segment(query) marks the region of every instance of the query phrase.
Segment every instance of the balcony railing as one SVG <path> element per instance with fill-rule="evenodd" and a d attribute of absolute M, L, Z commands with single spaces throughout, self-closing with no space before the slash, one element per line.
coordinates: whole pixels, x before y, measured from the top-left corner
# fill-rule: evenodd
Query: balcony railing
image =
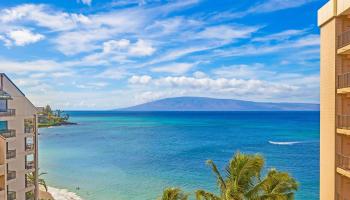
<path fill-rule="evenodd" d="M 341 129 L 345 129 L 350 130 L 350 115 L 337 115 L 337 128 Z"/>
<path fill-rule="evenodd" d="M 350 87 L 350 73 L 343 73 L 345 74 L 338 75 L 337 78 L 337 89 L 345 88 Z"/>
<path fill-rule="evenodd" d="M 7 159 L 11 159 L 16 157 L 16 150 L 8 150 L 7 153 L 6 157 Z"/>
<path fill-rule="evenodd" d="M 27 151 L 33 151 L 34 149 L 34 144 L 26 144 L 25 149 Z"/>
<path fill-rule="evenodd" d="M 16 171 L 8 171 L 7 176 L 7 178 L 8 182 L 10 180 L 16 179 Z"/>
<path fill-rule="evenodd" d="M 25 126 L 24 131 L 26 133 L 34 133 L 34 128 L 33 127 L 29 127 Z"/>
<path fill-rule="evenodd" d="M 16 200 L 16 192 L 12 191 L 8 191 L 7 198 L 7 200 Z"/>
<path fill-rule="evenodd" d="M 27 161 L 25 166 L 27 170 L 29 170 L 34 169 L 35 165 L 34 161 Z"/>
<path fill-rule="evenodd" d="M 350 156 L 342 155 L 343 154 L 338 154 L 337 157 L 337 167 L 338 167 L 345 170 L 350 171 Z"/>
<path fill-rule="evenodd" d="M 338 194 L 336 196 L 336 200 L 350 200 L 350 197 L 346 197 L 342 195 Z"/>
<path fill-rule="evenodd" d="M 338 36 L 338 48 L 341 48 L 349 44 L 350 44 L 350 30 L 346 31 L 342 33 L 339 35 Z"/>
<path fill-rule="evenodd" d="M 16 131 L 11 129 L 6 129 L 8 130 L 0 130 L 0 135 L 6 138 L 9 138 L 16 137 Z"/>
<path fill-rule="evenodd" d="M 8 109 L 4 111 L 0 111 L 0 117 L 9 116 L 15 116 L 16 112 L 15 113 L 15 109 Z"/>

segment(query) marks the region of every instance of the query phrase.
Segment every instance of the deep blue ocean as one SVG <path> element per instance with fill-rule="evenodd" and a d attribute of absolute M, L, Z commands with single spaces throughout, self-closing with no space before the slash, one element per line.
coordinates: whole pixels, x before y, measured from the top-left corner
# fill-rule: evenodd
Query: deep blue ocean
<path fill-rule="evenodd" d="M 187 192 L 192 192 L 197 189 L 204 189 L 217 192 L 215 179 L 205 162 L 208 158 L 214 160 L 222 170 L 228 161 L 237 150 L 246 153 L 261 153 L 266 159 L 266 168 L 275 168 L 289 172 L 300 182 L 300 188 L 296 195 L 296 200 L 319 200 L 319 112 L 136 112 L 78 111 L 69 113 L 71 117 L 70 121 L 77 122 L 77 125 L 40 129 L 39 145 L 40 157 L 40 171 L 49 173 L 44 176 L 50 186 L 61 188 L 66 188 L 87 200 L 156 200 L 164 188 L 170 186 L 180 187 Z"/>

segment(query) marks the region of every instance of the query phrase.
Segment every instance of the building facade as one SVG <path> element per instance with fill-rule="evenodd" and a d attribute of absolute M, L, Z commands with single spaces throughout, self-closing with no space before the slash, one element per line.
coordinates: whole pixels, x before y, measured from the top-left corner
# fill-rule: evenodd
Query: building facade
<path fill-rule="evenodd" d="M 37 111 L 35 107 L 6 75 L 0 73 L 0 200 L 38 200 L 38 182 L 37 178 L 38 166 L 38 150 L 37 146 L 38 142 L 37 125 Z"/>
<path fill-rule="evenodd" d="M 318 24 L 320 28 L 320 107 L 321 110 L 320 115 L 320 200 L 350 200 L 350 0 L 329 0 L 318 12 Z"/>

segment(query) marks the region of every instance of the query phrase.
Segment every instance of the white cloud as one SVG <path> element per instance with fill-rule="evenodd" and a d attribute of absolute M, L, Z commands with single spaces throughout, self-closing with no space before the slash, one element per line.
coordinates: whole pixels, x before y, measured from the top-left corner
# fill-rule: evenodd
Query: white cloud
<path fill-rule="evenodd" d="M 291 1 L 285 0 L 267 0 L 262 3 L 258 4 L 255 6 L 254 6 L 247 11 L 249 13 L 263 13 L 272 12 L 276 11 L 281 10 L 298 7 L 314 1 L 316 0 L 295 0 Z"/>
<path fill-rule="evenodd" d="M 12 30 L 7 33 L 7 37 L 12 40 L 14 41 L 10 44 L 13 44 L 19 46 L 23 46 L 28 44 L 37 42 L 45 38 L 44 36 L 40 34 L 36 34 L 27 29 L 15 29 L 17 30 Z"/>
<path fill-rule="evenodd" d="M 201 38 L 209 38 L 227 40 L 231 40 L 250 37 L 250 35 L 254 32 L 258 30 L 258 27 L 238 27 L 224 25 L 220 25 L 220 26 L 207 27 L 201 32 L 196 35 L 196 37 Z"/>
<path fill-rule="evenodd" d="M 153 54 L 156 50 L 151 44 L 152 43 L 139 39 L 135 44 L 130 47 L 129 52 L 131 56 L 149 56 Z"/>
<path fill-rule="evenodd" d="M 300 7 L 312 2 L 314 2 L 317 0 L 295 0 L 291 1 L 287 0 L 265 0 L 267 1 L 262 1 L 244 11 L 240 12 L 227 11 L 214 14 L 211 19 L 212 21 L 225 20 L 232 20 L 232 19 L 245 17 L 249 15 L 252 15 L 264 13 L 268 13 L 282 10 Z"/>
<path fill-rule="evenodd" d="M 54 61 L 50 60 L 43 60 L 27 61 L 21 62 L 9 60 L 1 60 L 0 58 L 0 71 L 4 72 L 5 73 L 21 73 L 32 72 L 39 71 L 37 72 L 44 71 L 51 71 L 55 70 L 63 68 L 62 67 L 62 65 Z"/>
<path fill-rule="evenodd" d="M 303 101 L 312 102 L 317 102 L 319 85 L 318 84 L 319 74 L 307 75 L 288 73 L 281 73 L 283 74 L 274 73 L 274 76 L 272 80 L 247 79 L 233 78 L 211 78 L 207 76 L 200 77 L 182 76 L 173 76 L 154 78 L 147 76 L 147 81 L 141 82 L 142 76 L 133 76 L 129 79 L 130 89 L 134 90 L 134 97 L 140 101 L 151 100 L 168 97 L 181 96 L 203 96 L 214 97 L 252 100 L 256 101 L 291 102 L 300 102 L 300 98 L 308 97 Z"/>
<path fill-rule="evenodd" d="M 90 6 L 92 2 L 92 0 L 79 0 L 77 1 Z"/>
<path fill-rule="evenodd" d="M 6 47 L 7 45 L 8 47 L 12 45 L 12 44 L 11 40 L 10 40 L 4 36 L 0 35 L 0 41 L 2 41 Z"/>
<path fill-rule="evenodd" d="M 35 5 L 37 4 L 23 4 L 12 8 L 8 8 L 0 10 L 0 19 L 3 23 L 7 23 L 19 21 L 24 22 L 35 22 L 39 26 L 47 28 L 54 30 L 67 30 L 72 29 L 76 27 L 80 24 L 90 24 L 89 18 L 81 14 L 71 14 L 63 12 L 53 10 L 49 7 L 45 5 L 41 4 Z"/>
<path fill-rule="evenodd" d="M 118 80 L 122 79 L 129 74 L 125 69 L 117 68 L 112 68 L 108 69 L 97 75 L 96 74 L 96 78 L 107 79 L 111 79 Z"/>
<path fill-rule="evenodd" d="M 148 76 L 133 76 L 129 79 L 129 83 L 134 84 L 152 84 L 153 86 L 160 87 L 165 88 L 163 87 L 177 88 L 206 91 L 208 92 L 225 93 L 239 94 L 241 95 L 250 93 L 254 92 L 259 94 L 266 93 L 272 94 L 275 93 L 279 93 L 287 91 L 292 91 L 298 89 L 298 87 L 292 85 L 284 84 L 278 83 L 280 84 L 271 83 L 259 80 L 250 79 L 250 80 L 237 79 L 231 78 L 233 79 L 219 78 L 215 79 L 209 78 L 200 78 L 181 76 L 177 76 L 173 77 L 169 76 L 156 79 L 152 79 L 152 77 Z"/>
<path fill-rule="evenodd" d="M 103 43 L 103 52 L 105 53 L 109 53 L 114 50 L 118 50 L 125 49 L 130 46 L 130 41 L 126 39 L 122 39 L 117 41 L 115 40 L 110 40 L 106 42 Z"/>
<path fill-rule="evenodd" d="M 302 35 L 306 33 L 306 31 L 305 29 L 299 30 L 291 29 L 293 30 L 285 30 L 281 32 L 269 35 L 266 35 L 262 37 L 253 38 L 252 41 L 258 42 L 275 41 L 280 41 L 288 39 L 292 38 L 290 37 L 298 36 Z"/>
<path fill-rule="evenodd" d="M 105 82 L 94 82 L 92 83 L 86 83 L 80 84 L 74 83 L 77 88 L 84 89 L 100 89 L 105 87 L 109 84 Z"/>
<path fill-rule="evenodd" d="M 320 43 L 319 36 L 319 35 L 310 34 L 294 40 L 290 40 L 282 42 L 275 44 L 262 44 L 264 45 L 259 44 L 253 45 L 255 44 L 249 44 L 241 46 L 224 49 L 215 50 L 214 54 L 212 56 L 216 57 L 219 56 L 229 57 L 236 56 L 245 56 L 258 55 L 269 54 L 283 51 L 284 50 L 288 50 L 288 51 L 300 49 L 305 48 L 316 47 L 318 48 Z"/>
<path fill-rule="evenodd" d="M 193 77 L 198 78 L 206 78 L 209 76 L 207 74 L 201 71 L 197 71 L 193 73 Z"/>
<path fill-rule="evenodd" d="M 150 82 L 152 79 L 152 77 L 147 75 L 142 75 L 144 76 L 133 76 L 130 78 L 129 78 L 128 82 L 132 84 L 146 84 L 150 83 Z"/>
<path fill-rule="evenodd" d="M 151 71 L 156 72 L 162 72 L 174 74 L 183 74 L 187 72 L 195 66 L 198 64 L 196 63 L 172 63 L 164 66 L 156 67 L 155 67 L 151 69 Z"/>
<path fill-rule="evenodd" d="M 255 63 L 250 65 L 245 64 L 226 66 L 217 68 L 213 70 L 212 71 L 213 74 L 218 77 L 230 78 L 249 79 L 272 79 L 275 74 L 277 73 L 263 69 L 264 65 L 260 63 Z"/>

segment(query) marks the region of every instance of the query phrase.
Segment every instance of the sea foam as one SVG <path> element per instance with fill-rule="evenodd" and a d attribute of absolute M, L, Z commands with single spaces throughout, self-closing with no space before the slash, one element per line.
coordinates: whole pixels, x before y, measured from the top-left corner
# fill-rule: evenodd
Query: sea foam
<path fill-rule="evenodd" d="M 303 142 L 298 141 L 284 142 L 271 141 L 267 141 L 271 144 L 278 145 L 292 145 L 301 143 Z"/>
<path fill-rule="evenodd" d="M 51 187 L 48 187 L 48 192 L 52 195 L 55 200 L 84 200 L 80 197 L 76 194 L 76 193 L 68 191 L 67 189 L 59 189 Z"/>

